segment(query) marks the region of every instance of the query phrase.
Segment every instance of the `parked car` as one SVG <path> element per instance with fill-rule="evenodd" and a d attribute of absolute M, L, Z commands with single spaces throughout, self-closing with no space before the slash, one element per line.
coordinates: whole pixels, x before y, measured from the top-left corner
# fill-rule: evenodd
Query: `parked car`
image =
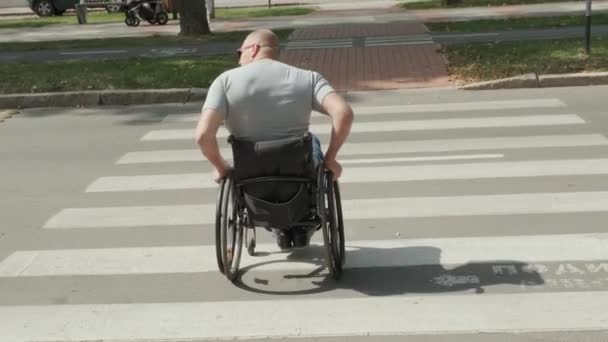
<path fill-rule="evenodd" d="M 75 5 L 79 3 L 79 0 L 28 0 L 29 7 L 37 14 L 42 17 L 45 16 L 62 15 L 66 10 L 75 8 Z M 105 8 L 109 13 L 120 12 L 123 0 L 85 0 L 85 4 L 90 8 Z"/>

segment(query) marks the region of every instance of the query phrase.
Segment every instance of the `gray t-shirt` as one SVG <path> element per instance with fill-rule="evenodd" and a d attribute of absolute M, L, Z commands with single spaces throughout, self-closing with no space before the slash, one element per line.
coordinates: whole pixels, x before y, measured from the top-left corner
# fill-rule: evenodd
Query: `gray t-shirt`
<path fill-rule="evenodd" d="M 270 59 L 262 59 L 234 69 L 224 72 L 214 81 L 209 89 L 203 109 L 214 109 L 222 114 L 227 128 L 235 137 L 254 141 L 281 139 L 303 134 L 308 131 L 310 118 L 312 110 L 320 110 L 324 97 L 335 90 L 329 84 L 319 73 L 301 69 Z"/>

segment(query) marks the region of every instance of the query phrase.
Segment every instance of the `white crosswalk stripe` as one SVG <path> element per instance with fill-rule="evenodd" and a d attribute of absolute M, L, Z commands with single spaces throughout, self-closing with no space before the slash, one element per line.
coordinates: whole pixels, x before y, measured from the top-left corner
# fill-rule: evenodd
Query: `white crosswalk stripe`
<path fill-rule="evenodd" d="M 396 166 L 350 167 L 344 174 L 340 181 L 342 184 L 359 183 L 395 182 L 441 180 L 472 179 L 556 176 L 573 175 L 608 175 L 608 159 L 576 159 L 572 160 L 562 160 L 470 163 L 454 164 L 438 164 Z M 87 188 L 86 192 L 106 192 L 160 190 L 195 189 L 217 189 L 217 184 L 213 182 L 211 173 L 188 173 L 182 174 L 102 177 L 98 179 Z"/>
<path fill-rule="evenodd" d="M 399 296 L 341 299 L 317 299 L 299 300 L 295 299 L 230 302 L 128 304 L 0 307 L 4 336 L 9 341 L 36 340 L 101 340 L 221 339 L 292 338 L 350 336 L 368 336 L 374 338 L 387 335 L 464 333 L 469 332 L 528 332 L 583 330 L 604 330 L 608 315 L 608 292 L 589 292 L 583 293 L 550 293 L 468 296 Z M 294 307 L 298 313 L 294 316 Z"/>
<path fill-rule="evenodd" d="M 458 155 L 434 156 L 408 157 L 380 158 L 349 159 L 339 161 L 343 165 L 373 164 L 384 163 L 413 162 L 421 162 L 442 161 L 465 160 L 494 159 L 499 159 L 505 156 L 502 154 L 462 154 Z"/>
<path fill-rule="evenodd" d="M 413 120 L 388 121 L 372 122 L 363 122 L 359 123 L 352 128 L 351 133 L 385 132 L 406 131 L 437 130 L 476 128 L 505 127 L 525 127 L 542 126 L 563 125 L 584 124 L 584 121 L 578 115 L 547 115 L 503 117 L 477 118 L 453 119 Z M 176 129 L 154 130 L 145 135 L 142 139 L 144 141 L 167 140 L 193 140 L 193 128 L 187 129 Z M 311 125 L 309 129 L 313 133 L 317 135 L 329 135 L 331 132 L 331 123 Z M 229 136 L 227 129 L 219 129 L 217 136 L 219 138 L 225 138 Z"/>
<path fill-rule="evenodd" d="M 412 40 L 400 40 L 374 41 L 372 42 L 368 41 L 365 42 L 366 47 L 370 47 L 393 46 L 406 46 L 419 45 L 436 44 L 431 37 L 427 38 L 423 38 Z"/>
<path fill-rule="evenodd" d="M 440 264 L 453 267 L 470 263 L 489 263 L 504 260 L 516 260 L 521 263 L 548 262 L 567 260 L 572 262 L 579 261 L 608 260 L 608 234 L 565 235 L 513 236 L 419 239 L 387 241 L 352 241 L 347 244 L 348 259 L 345 268 L 403 267 Z M 0 263 L 0 277 L 65 276 L 86 275 L 188 273 L 213 272 L 217 269 L 214 246 L 181 246 L 177 247 L 153 247 L 20 251 L 16 252 Z M 267 271 L 312 270 L 318 266 L 307 261 L 307 259 L 323 257 L 320 249 L 314 250 L 289 263 L 270 263 L 285 259 L 285 253 L 275 252 L 276 246 L 269 244 L 258 245 L 259 250 L 270 252 L 261 256 L 251 257 L 247 255 L 242 256 L 244 264 L 267 264 L 262 270 Z M 593 262 L 589 269 L 600 267 L 608 269 L 608 262 L 598 265 Z M 419 246 L 433 246 L 422 254 Z M 321 247 L 321 241 L 315 242 Z"/>
<path fill-rule="evenodd" d="M 312 40 L 292 40 L 288 42 L 285 48 L 286 50 L 299 49 L 307 49 L 330 48 L 342 48 L 353 47 L 353 41 L 350 37 L 346 39 L 334 39 Z"/>
<path fill-rule="evenodd" d="M 442 112 L 448 113 L 459 112 L 468 112 L 484 110 L 491 110 L 502 109 L 502 110 L 513 109 L 561 108 L 566 106 L 564 103 L 558 99 L 550 99 L 508 100 L 494 101 L 458 102 L 444 103 L 422 104 L 400 105 L 370 106 L 362 106 L 352 105 L 356 116 L 379 115 L 390 113 L 398 113 L 405 116 L 412 114 Z M 195 114 L 191 115 L 168 115 L 164 120 L 165 123 L 174 122 L 195 122 L 200 118 L 200 114 Z"/>
<path fill-rule="evenodd" d="M 604 146 L 608 145 L 608 138 L 601 134 L 571 134 L 565 135 L 514 136 L 485 138 L 467 138 L 388 141 L 381 142 L 363 143 L 352 142 L 344 145 L 340 152 L 341 157 L 365 155 L 409 153 L 438 153 L 442 152 L 517 149 L 556 147 L 575 147 Z M 182 149 L 178 150 L 161 150 L 129 152 L 118 160 L 116 164 L 158 163 L 163 162 L 179 162 L 194 161 L 201 162 L 201 151 L 196 149 Z M 225 156 L 231 156 L 232 150 L 225 148 L 220 151 Z"/>
<path fill-rule="evenodd" d="M 346 220 L 400 218 L 416 218 L 429 217 L 495 215 L 548 213 L 572 213 L 608 211 L 608 192 L 567 192 L 565 193 L 531 193 L 525 194 L 428 197 L 412 197 L 346 200 L 342 200 L 344 216 Z M 45 224 L 43 228 L 56 229 L 70 229 L 114 227 L 164 226 L 213 224 L 215 220 L 215 204 L 193 205 L 139 206 L 84 208 L 68 208 L 62 210 Z"/>
<path fill-rule="evenodd" d="M 130 278 L 196 276 L 202 292 L 216 286 L 234 287 L 224 279 L 219 284 L 215 246 L 201 241 L 176 238 L 173 232 L 191 230 L 213 242 L 216 192 L 206 191 L 193 203 L 180 190 L 217 190 L 208 170 L 180 169 L 187 162 L 204 162 L 200 151 L 193 147 L 194 124 L 199 114 L 170 115 L 143 135 L 141 142 L 117 160 L 112 170 L 89 183 L 81 202 L 59 210 L 40 227 L 46 235 L 113 234 L 111 241 L 120 241 L 122 236 L 146 236 L 147 230 L 166 234 L 140 239 L 146 243 L 95 244 L 84 246 L 73 243 L 15 250 L 0 261 L 0 282 L 22 283 L 24 292 L 36 284 L 74 279 L 74 290 L 103 278 L 125 289 L 120 300 L 104 297 L 86 298 L 77 303 L 54 301 L 41 304 L 0 305 L 0 330 L 7 341 L 121 340 L 192 340 L 288 338 L 369 337 L 427 334 L 431 335 L 488 332 L 534 332 L 607 329 L 608 293 L 584 277 L 608 278 L 608 231 L 576 231 L 586 223 L 556 232 L 542 219 L 577 215 L 601 220 L 608 215 L 608 187 L 599 185 L 591 189 L 555 186 L 561 178 L 576 186 L 578 180 L 608 179 L 608 159 L 600 153 L 608 147 L 608 139 L 557 98 L 354 107 L 357 114 L 368 117 L 353 127 L 353 137 L 367 138 L 347 143 L 339 153 L 345 169 L 342 179 L 342 203 L 347 231 L 345 272 L 384 272 L 408 269 L 412 274 L 432 274 L 421 287 L 440 286 L 444 290 L 390 293 L 357 291 L 346 287 L 325 297 L 266 296 L 236 288 L 222 299 L 200 300 L 168 295 L 152 302 L 140 300 L 138 287 L 129 288 Z M 251 266 L 252 277 L 263 293 L 279 286 L 299 288 L 324 277 L 327 271 L 317 273 L 325 258 L 321 233 L 315 235 L 312 247 L 290 254 L 277 251 L 277 245 L 259 240 L 256 257 L 243 254 L 240 267 Z M 433 192 L 409 193 L 370 191 L 370 185 L 392 184 L 433 188 Z M 574 286 L 557 289 L 549 279 L 560 272 L 544 272 L 541 265 L 555 263 Z M 391 229 L 399 225 L 402 233 L 418 221 L 429 230 L 423 237 L 402 238 Z M 387 140 L 383 132 L 417 132 L 413 140 Z M 382 37 L 368 40 L 367 44 L 409 43 L 397 37 Z M 450 220 L 450 237 L 434 225 L 442 219 Z M 461 222 L 484 222 L 473 234 Z M 484 188 L 482 192 L 476 181 L 494 182 L 499 190 Z M 535 290 L 526 289 L 526 277 L 538 277 Z M 327 124 L 314 124 L 311 132 L 329 132 Z M 519 225 L 517 233 L 503 230 L 511 221 Z M 231 150 L 221 141 L 223 156 L 231 156 Z M 466 290 L 488 289 L 482 297 Z M 551 126 L 551 133 L 527 134 Z M 486 128 L 501 129 L 501 135 L 492 136 Z M 280 285 L 267 281 L 275 275 L 281 277 Z M 416 113 L 435 113 L 434 117 L 409 116 Z M 555 182 L 534 186 L 550 176 Z M 455 188 L 448 192 L 440 187 L 448 183 Z M 562 153 L 565 147 L 580 154 Z M 158 240 L 160 236 L 172 236 L 170 241 Z M 474 270 L 485 266 L 490 274 Z M 398 278 L 409 283 L 421 279 Z M 149 282 L 150 289 L 164 286 Z M 373 237 L 373 229 L 384 234 Z M 533 229 L 543 226 L 541 234 Z M 535 109 L 546 109 L 537 115 Z"/>
<path fill-rule="evenodd" d="M 421 33 L 423 34 L 405 35 L 377 36 L 373 37 L 368 37 L 364 38 L 364 44 L 366 47 L 383 46 L 406 45 L 415 45 L 434 44 L 433 39 L 430 34 L 426 33 Z"/>

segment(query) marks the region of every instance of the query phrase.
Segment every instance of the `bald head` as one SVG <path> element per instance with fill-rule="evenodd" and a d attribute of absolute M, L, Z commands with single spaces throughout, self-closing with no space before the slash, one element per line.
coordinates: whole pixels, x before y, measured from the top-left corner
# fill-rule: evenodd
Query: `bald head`
<path fill-rule="evenodd" d="M 257 44 L 275 46 L 279 46 L 279 40 L 275 34 L 270 30 L 265 29 L 261 29 L 252 32 L 246 38 L 245 42 L 251 44 Z"/>
<path fill-rule="evenodd" d="M 265 58 L 275 59 L 279 59 L 280 43 L 278 38 L 271 30 L 261 29 L 252 32 L 247 36 L 242 45 L 242 49 L 247 48 L 248 51 L 244 51 L 239 64 L 246 64 L 252 61 Z"/>

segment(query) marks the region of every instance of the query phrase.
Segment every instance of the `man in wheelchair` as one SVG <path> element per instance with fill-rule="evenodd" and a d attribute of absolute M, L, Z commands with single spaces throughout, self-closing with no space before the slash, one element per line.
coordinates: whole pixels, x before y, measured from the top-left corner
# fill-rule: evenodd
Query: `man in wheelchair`
<path fill-rule="evenodd" d="M 353 119 L 352 109 L 319 73 L 290 66 L 279 61 L 280 47 L 278 37 L 270 30 L 259 30 L 250 33 L 237 51 L 240 67 L 222 73 L 209 88 L 196 131 L 196 140 L 203 154 L 214 167 L 214 180 L 218 183 L 231 172 L 231 166 L 220 153 L 216 136 L 218 129 L 223 123 L 233 137 L 239 140 L 255 142 L 263 142 L 302 137 L 308 134 L 309 124 L 312 109 L 330 116 L 332 121 L 332 130 L 328 149 L 323 156 L 318 138 L 313 135 L 311 141 L 314 161 L 316 165 L 322 164 L 338 179 L 343 170 L 337 159 L 337 154 L 349 134 Z M 315 229 L 295 227 L 288 229 L 272 228 L 278 247 L 282 250 L 307 246 Z"/>

